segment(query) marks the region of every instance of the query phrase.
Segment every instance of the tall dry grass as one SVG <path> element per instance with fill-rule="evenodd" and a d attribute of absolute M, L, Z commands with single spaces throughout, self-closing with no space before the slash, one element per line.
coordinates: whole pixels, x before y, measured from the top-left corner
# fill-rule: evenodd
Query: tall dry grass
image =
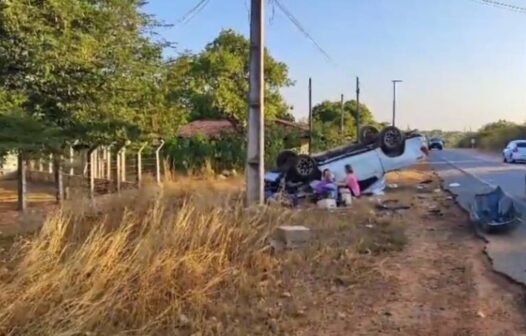
<path fill-rule="evenodd" d="M 268 281 L 279 268 L 279 262 L 269 252 L 266 240 L 277 225 L 289 222 L 291 214 L 281 209 L 264 208 L 255 210 L 246 210 L 242 207 L 240 194 L 234 190 L 224 194 L 206 183 L 199 187 L 194 184 L 165 189 L 162 193 L 154 189 L 130 192 L 123 196 L 103 198 L 94 208 L 84 204 L 74 204 L 50 216 L 40 233 L 14 245 L 6 264 L 9 269 L 0 278 L 0 335 L 241 335 L 247 333 L 236 327 L 240 320 L 249 325 L 251 320 L 257 321 L 264 312 L 261 303 L 269 290 Z M 229 305 L 222 304 L 227 297 Z"/>

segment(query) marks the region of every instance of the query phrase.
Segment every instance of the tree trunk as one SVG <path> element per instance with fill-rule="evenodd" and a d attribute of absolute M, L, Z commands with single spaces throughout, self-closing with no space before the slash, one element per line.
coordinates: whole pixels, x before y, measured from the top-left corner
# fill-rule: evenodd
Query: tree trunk
<path fill-rule="evenodd" d="M 18 155 L 18 210 L 24 212 L 27 208 L 26 195 L 27 191 L 26 180 L 26 163 L 24 159 L 24 155 L 20 152 Z"/>
<path fill-rule="evenodd" d="M 63 176 L 62 172 L 63 168 L 61 160 L 61 156 L 55 156 L 55 159 L 53 163 L 54 165 L 54 176 L 56 192 L 56 200 L 57 204 L 62 204 L 64 199 L 64 191 Z"/>

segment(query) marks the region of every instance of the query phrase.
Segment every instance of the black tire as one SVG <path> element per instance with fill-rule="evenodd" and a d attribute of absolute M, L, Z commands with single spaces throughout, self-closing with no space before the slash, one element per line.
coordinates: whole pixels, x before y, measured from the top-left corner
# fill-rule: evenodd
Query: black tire
<path fill-rule="evenodd" d="M 280 171 L 287 172 L 294 163 L 298 155 L 297 153 L 291 150 L 284 150 L 277 156 L 276 161 L 276 166 Z"/>
<path fill-rule="evenodd" d="M 381 131 L 379 138 L 380 146 L 383 152 L 387 155 L 400 155 L 403 151 L 405 143 L 405 137 L 402 131 L 397 128 L 393 126 L 389 126 Z"/>
<path fill-rule="evenodd" d="M 503 155 L 503 163 L 507 163 L 507 160 L 505 155 Z"/>
<path fill-rule="evenodd" d="M 365 126 L 360 129 L 360 135 L 359 133 L 360 141 L 363 144 L 367 144 L 375 142 L 377 140 L 379 133 L 378 129 L 372 126 Z"/>
<path fill-rule="evenodd" d="M 311 157 L 307 155 L 301 154 L 296 156 L 296 158 L 289 172 L 289 177 L 294 181 L 310 181 L 318 178 L 320 176 L 316 161 Z"/>

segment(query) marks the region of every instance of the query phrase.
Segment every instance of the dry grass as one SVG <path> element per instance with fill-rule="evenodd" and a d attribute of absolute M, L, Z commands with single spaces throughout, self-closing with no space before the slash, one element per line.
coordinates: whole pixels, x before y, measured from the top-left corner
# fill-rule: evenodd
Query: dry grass
<path fill-rule="evenodd" d="M 9 251 L 0 274 L 0 334 L 15 335 L 265 335 L 276 331 L 276 323 L 295 329 L 300 313 L 287 313 L 289 308 L 277 303 L 286 291 L 293 291 L 295 285 L 287 281 L 305 265 L 317 266 L 331 278 L 336 272 L 350 282 L 359 282 L 374 270 L 362 253 L 375 255 L 399 250 L 404 244 L 404 227 L 400 217 L 380 218 L 373 210 L 371 201 L 356 202 L 352 210 L 331 214 L 320 210 L 292 211 L 270 207 L 246 210 L 242 206 L 240 189 L 242 182 L 187 181 L 159 190 L 150 187 L 139 192 L 129 191 L 120 196 L 102 198 L 94 207 L 81 203 L 72 204 L 50 216 L 39 234 L 19 240 Z M 269 250 L 268 239 L 276 227 L 285 224 L 302 224 L 313 228 L 316 240 L 305 249 L 276 255 Z M 338 265 L 341 269 L 321 267 L 321 265 Z"/>

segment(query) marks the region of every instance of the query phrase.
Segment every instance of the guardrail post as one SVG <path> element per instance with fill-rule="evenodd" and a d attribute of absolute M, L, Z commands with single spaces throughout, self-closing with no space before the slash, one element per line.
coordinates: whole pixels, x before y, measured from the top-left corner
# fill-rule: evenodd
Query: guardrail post
<path fill-rule="evenodd" d="M 137 181 L 139 189 L 141 187 L 142 179 L 142 152 L 146 146 L 147 144 L 148 143 L 143 143 L 141 147 L 139 149 L 137 153 Z"/>
<path fill-rule="evenodd" d="M 160 161 L 160 151 L 164 145 L 166 143 L 161 138 L 159 146 L 157 148 L 155 153 L 156 159 L 156 180 L 158 185 L 161 185 L 161 180 Z"/>

